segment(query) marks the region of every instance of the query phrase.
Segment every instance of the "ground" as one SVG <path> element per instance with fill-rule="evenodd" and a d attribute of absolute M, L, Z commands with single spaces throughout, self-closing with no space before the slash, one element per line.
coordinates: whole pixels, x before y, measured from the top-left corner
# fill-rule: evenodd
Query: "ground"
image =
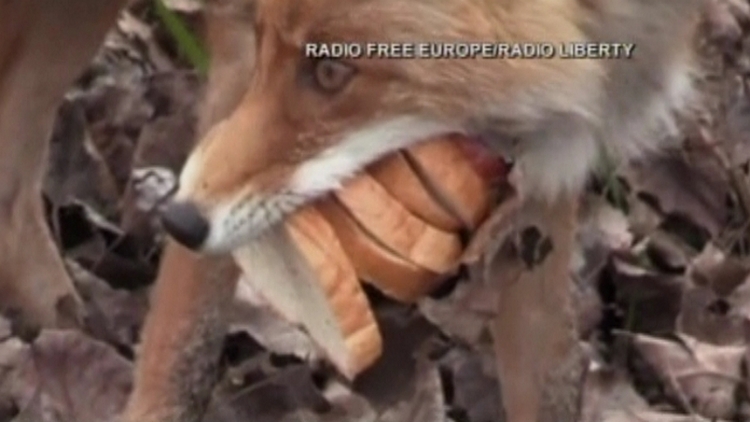
<path fill-rule="evenodd" d="M 707 14 L 699 43 L 708 71 L 704 79 L 705 107 L 685 124 L 683 147 L 630 165 L 605 166 L 586 194 L 574 270 L 576 311 L 581 338 L 594 360 L 584 390 L 584 422 L 750 421 L 748 378 L 750 371 L 750 177 L 750 104 L 747 81 L 750 70 L 750 32 L 746 26 L 750 4 L 742 0 L 717 0 Z M 135 1 L 121 17 L 97 57 L 69 93 L 60 108 L 51 139 L 50 165 L 44 188 L 51 226 L 86 309 L 83 330 L 24 331 L 9 317 L 0 320 L 0 421 L 98 422 L 119 411 L 132 385 L 132 370 L 140 326 L 148 309 L 147 294 L 156 273 L 162 236 L 152 212 L 170 186 L 192 142 L 198 103 L 204 83 L 201 58 L 154 10 L 151 0 Z M 205 421 L 247 420 L 262 421 L 498 422 L 502 420 L 481 288 L 460 279 L 414 308 L 398 305 L 372 292 L 387 347 L 382 360 L 350 387 L 327 377 L 307 336 L 253 300 L 245 303 L 226 343 L 224 361 L 226 369 Z M 165 3 L 194 33 L 201 34 L 200 1 L 174 0 Z"/>

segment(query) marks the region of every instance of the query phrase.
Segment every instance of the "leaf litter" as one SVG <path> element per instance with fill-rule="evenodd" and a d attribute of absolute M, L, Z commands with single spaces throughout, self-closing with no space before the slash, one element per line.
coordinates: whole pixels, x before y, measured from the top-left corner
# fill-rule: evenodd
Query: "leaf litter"
<path fill-rule="evenodd" d="M 573 296 L 581 341 L 591 355 L 583 395 L 583 422 L 750 421 L 748 386 L 750 349 L 750 178 L 750 102 L 746 90 L 750 70 L 750 5 L 742 0 L 713 0 L 706 14 L 701 45 L 713 71 L 705 81 L 708 108 L 687 128 L 683 148 L 641 162 L 616 168 L 612 176 L 597 178 L 585 198 L 573 264 Z M 22 331 L 9 314 L 0 320 L 0 421 L 69 422 L 104 422 L 120 411 L 132 385 L 132 367 L 164 236 L 153 213 L 172 189 L 195 136 L 199 100 L 205 81 L 181 55 L 147 1 L 132 1 L 88 68 L 67 95 L 58 112 L 44 187 L 50 225 L 86 308 L 82 330 Z M 351 385 L 333 374 L 305 333 L 277 316 L 246 283 L 237 296 L 234 316 L 223 354 L 224 371 L 203 421 L 365 422 L 500 422 L 504 421 L 488 323 L 493 316 L 492 285 L 480 282 L 481 274 L 472 268 L 446 289 L 410 308 L 369 292 L 385 340 L 383 357 Z M 164 4 L 201 34 L 203 1 L 165 0 Z"/>

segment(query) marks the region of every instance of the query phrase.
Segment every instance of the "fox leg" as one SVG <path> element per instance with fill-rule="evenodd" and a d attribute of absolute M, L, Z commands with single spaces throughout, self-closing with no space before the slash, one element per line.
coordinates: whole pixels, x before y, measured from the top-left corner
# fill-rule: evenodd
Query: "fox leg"
<path fill-rule="evenodd" d="M 239 274 L 238 270 L 230 256 L 198 256 L 173 241 L 169 241 L 165 247 L 155 288 L 152 294 L 152 306 L 143 331 L 136 373 L 134 390 L 122 417 L 123 422 L 190 422 L 199 421 L 205 410 L 216 380 L 220 355 L 226 330 L 226 319 L 223 313 L 233 298 Z"/>
<path fill-rule="evenodd" d="M 67 326 L 76 324 L 79 317 L 80 301 L 52 239 L 45 217 L 41 197 L 41 188 L 47 162 L 48 140 L 58 106 L 64 94 L 94 55 L 108 29 L 112 26 L 125 0 L 71 0 L 63 2 L 34 0 L 11 0 L 0 2 L 0 171 L 0 299 L 0 311 L 16 313 L 22 323 L 34 326 Z"/>
<path fill-rule="evenodd" d="M 175 242 L 169 241 L 165 247 L 155 288 L 151 298 L 151 309 L 142 333 L 142 339 L 136 369 L 134 389 L 125 410 L 121 416 L 121 422 L 194 422 L 200 420 L 210 397 L 214 385 L 226 327 L 224 311 L 233 299 L 239 271 L 229 256 L 220 257 L 200 256 L 189 251 Z M 228 116 L 237 105 L 247 87 L 254 63 L 255 40 L 252 24 L 252 0 L 233 0 L 228 2 L 207 3 L 207 35 L 211 58 L 210 72 L 197 130 L 198 140 L 215 124 Z"/>
<path fill-rule="evenodd" d="M 497 314 L 492 324 L 492 331 L 495 342 L 496 361 L 505 415 L 508 422 L 574 422 L 579 420 L 581 388 L 587 367 L 587 358 L 579 345 L 572 302 L 570 265 L 577 223 L 578 201 L 577 195 L 563 196 L 551 203 L 527 201 L 518 214 L 517 226 L 520 233 L 513 236 L 514 253 L 506 254 L 500 253 L 489 259 L 484 278 L 497 286 L 498 296 Z"/>

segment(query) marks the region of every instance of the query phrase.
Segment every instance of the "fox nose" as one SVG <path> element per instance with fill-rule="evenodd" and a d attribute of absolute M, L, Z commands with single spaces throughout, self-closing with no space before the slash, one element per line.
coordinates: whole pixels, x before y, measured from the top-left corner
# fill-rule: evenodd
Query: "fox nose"
<path fill-rule="evenodd" d="M 210 225 L 206 218 L 204 218 L 196 206 L 190 202 L 170 202 L 161 213 L 161 218 L 162 224 L 168 234 L 172 236 L 177 242 L 190 249 L 196 250 L 203 244 L 209 233 Z"/>

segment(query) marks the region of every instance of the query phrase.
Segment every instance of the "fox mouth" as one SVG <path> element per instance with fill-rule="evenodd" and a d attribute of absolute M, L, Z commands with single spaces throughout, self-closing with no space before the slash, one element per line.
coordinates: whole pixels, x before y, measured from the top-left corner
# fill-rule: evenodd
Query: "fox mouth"
<path fill-rule="evenodd" d="M 493 182 L 498 180 L 504 178 L 512 165 L 512 161 L 507 157 L 503 157 L 492 151 L 488 145 L 487 140 L 479 136 L 467 136 L 455 134 L 450 136 L 454 137 L 456 144 L 461 147 L 465 155 L 471 162 L 475 171 L 486 180 Z"/>
<path fill-rule="evenodd" d="M 258 195 L 246 195 L 219 209 L 215 209 L 208 215 L 194 203 L 188 200 L 174 200 L 168 203 L 161 212 L 162 226 L 171 237 L 185 247 L 200 253 L 228 253 L 252 241 L 282 221 L 298 209 L 336 190 L 348 178 L 342 177 L 323 189 L 300 191 L 293 189 L 287 189 L 262 197 Z M 507 169 L 505 162 L 492 152 L 485 141 L 480 138 L 454 132 L 446 132 L 441 135 L 433 135 L 416 142 L 411 142 L 411 146 L 435 139 L 451 139 L 457 144 L 479 174 L 490 182 Z M 348 177 L 356 177 L 367 169 L 373 162 L 362 162 L 360 167 Z M 375 162 L 389 157 L 392 153 L 382 157 L 377 158 Z"/>

